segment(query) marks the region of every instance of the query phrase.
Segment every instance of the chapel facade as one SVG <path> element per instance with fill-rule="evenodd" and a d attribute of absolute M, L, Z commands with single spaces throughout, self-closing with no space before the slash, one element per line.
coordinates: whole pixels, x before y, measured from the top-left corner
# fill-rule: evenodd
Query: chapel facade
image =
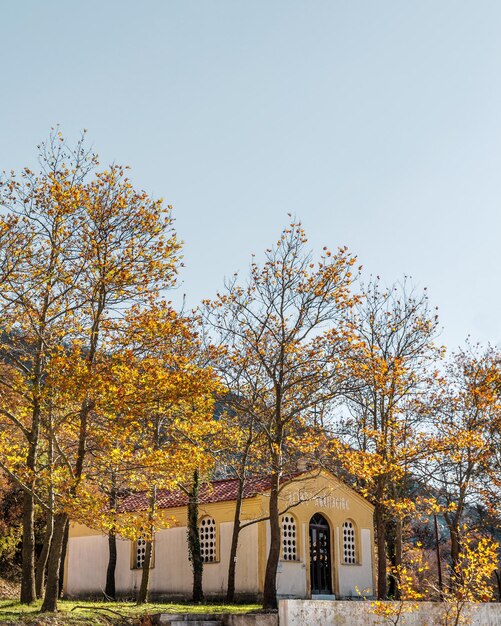
<path fill-rule="evenodd" d="M 375 587 L 373 509 L 370 503 L 332 474 L 323 470 L 305 472 L 296 476 L 283 485 L 280 496 L 281 521 L 281 553 L 277 576 L 277 594 L 283 598 L 352 598 L 373 596 Z M 159 491 L 158 506 L 168 527 L 156 532 L 153 547 L 153 560 L 150 578 L 150 593 L 159 597 L 191 596 L 192 576 L 187 547 L 187 497 L 182 491 Z M 202 556 L 204 561 L 203 584 L 205 596 L 225 596 L 236 496 L 239 483 L 235 480 L 219 480 L 208 484 L 200 490 L 199 527 Z M 104 591 L 108 556 L 108 536 L 81 524 L 73 523 L 70 528 L 64 580 L 64 592 L 69 598 L 100 594 Z M 257 521 L 246 526 L 240 533 L 236 572 L 236 595 L 259 598 L 263 591 L 266 563 L 270 542 L 269 521 Z M 132 541 L 117 539 L 116 591 L 123 596 L 133 596 L 139 587 L 145 550 L 145 540 Z M 268 477 L 254 477 L 247 481 L 242 506 L 241 523 L 246 524 L 267 516 L 270 482 Z M 121 510 L 142 516 L 147 508 L 147 497 L 141 493 L 124 499 Z"/>

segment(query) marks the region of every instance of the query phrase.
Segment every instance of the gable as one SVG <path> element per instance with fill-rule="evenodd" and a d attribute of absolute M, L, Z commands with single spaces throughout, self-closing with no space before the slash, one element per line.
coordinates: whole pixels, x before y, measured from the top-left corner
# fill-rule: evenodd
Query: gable
<path fill-rule="evenodd" d="M 288 506 L 296 506 L 309 504 L 316 508 L 344 512 L 348 514 L 354 509 L 362 509 L 371 515 L 374 509 L 373 505 L 333 474 L 323 469 L 309 471 L 297 476 L 283 486 L 280 494 L 281 508 Z"/>

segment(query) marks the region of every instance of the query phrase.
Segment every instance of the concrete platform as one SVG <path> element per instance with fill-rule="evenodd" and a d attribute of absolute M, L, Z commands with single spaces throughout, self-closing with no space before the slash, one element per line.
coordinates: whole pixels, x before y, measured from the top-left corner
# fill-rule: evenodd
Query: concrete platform
<path fill-rule="evenodd" d="M 278 613 L 225 613 L 223 614 L 157 614 L 151 616 L 153 623 L 158 626 L 278 626 Z"/>

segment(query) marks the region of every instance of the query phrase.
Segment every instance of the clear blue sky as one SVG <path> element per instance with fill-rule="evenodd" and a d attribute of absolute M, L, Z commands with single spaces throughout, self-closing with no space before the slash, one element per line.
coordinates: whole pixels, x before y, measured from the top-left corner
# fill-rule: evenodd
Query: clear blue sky
<path fill-rule="evenodd" d="M 500 0 L 363 0 L 108 0 L 77 2 L 46 0 L 2 1 L 1 8 L 0 170 L 33 163 L 35 147 L 56 123 L 71 140 L 85 127 L 103 160 L 130 164 L 137 184 L 174 206 L 177 230 L 185 243 L 184 291 L 191 306 L 216 292 L 225 276 L 246 268 L 251 252 L 260 252 L 278 237 L 290 211 L 302 219 L 314 247 L 346 245 L 358 255 L 366 273 L 379 274 L 390 283 L 408 273 L 419 286 L 428 286 L 431 301 L 439 306 L 444 342 L 453 348 L 471 334 L 473 339 L 501 343 L 501 8 Z"/>

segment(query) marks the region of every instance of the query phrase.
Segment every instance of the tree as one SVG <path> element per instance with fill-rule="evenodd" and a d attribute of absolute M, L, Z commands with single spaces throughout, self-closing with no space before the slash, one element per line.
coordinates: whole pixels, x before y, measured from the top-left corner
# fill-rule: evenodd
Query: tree
<path fill-rule="evenodd" d="M 14 481 L 8 478 L 4 473 L 0 471 L 0 576 L 8 578 L 15 573 L 17 568 L 19 555 L 19 543 L 21 539 L 22 527 L 22 492 Z"/>
<path fill-rule="evenodd" d="M 438 319 L 430 310 L 426 293 L 419 294 L 405 281 L 388 289 L 382 288 L 378 277 L 364 287 L 361 300 L 357 305 L 352 322 L 355 336 L 348 361 L 352 383 L 346 396 L 346 407 L 337 430 L 345 444 L 343 448 L 335 438 L 331 446 L 356 481 L 358 488 L 375 504 L 375 527 L 377 546 L 377 587 L 379 600 L 387 597 L 387 545 L 392 544 L 392 565 L 398 568 L 402 563 L 402 520 L 414 507 L 412 500 L 406 496 L 406 485 L 413 463 L 429 452 L 430 440 L 424 436 L 422 401 L 435 375 L 431 367 L 442 351 L 434 345 Z M 390 518 L 395 521 L 390 528 L 388 522 Z M 392 594 L 398 593 L 398 588 L 393 587 Z"/>
<path fill-rule="evenodd" d="M 16 381 L 14 385 L 6 377 L 0 380 L 0 388 L 18 396 L 17 411 L 11 412 L 4 407 L 2 415 L 24 439 L 22 453 L 25 457 L 22 472 L 14 472 L 24 491 L 23 516 L 23 558 L 21 602 L 30 603 L 36 598 L 35 584 L 34 520 L 37 485 L 37 475 L 43 406 L 46 396 L 45 371 L 53 350 L 66 342 L 75 330 L 76 311 L 81 303 L 75 286 L 82 274 L 82 263 L 76 252 L 78 247 L 77 234 L 83 215 L 81 203 L 82 182 L 95 165 L 95 158 L 84 147 L 83 137 L 74 150 L 68 149 L 59 133 L 54 132 L 47 144 L 42 144 L 40 152 L 41 171 L 38 175 L 26 168 L 18 178 L 14 173 L 0 184 L 0 205 L 5 212 L 0 219 L 0 230 L 3 245 L 0 249 L 0 303 L 3 326 L 1 352 L 3 361 L 16 370 Z M 3 462 L 4 469 L 13 475 L 7 465 Z"/>
<path fill-rule="evenodd" d="M 256 434 L 253 416 L 239 415 L 232 410 L 228 408 L 222 412 L 226 423 L 230 447 L 223 447 L 222 454 L 219 455 L 219 461 L 224 463 L 224 467 L 238 482 L 238 487 L 235 506 L 228 570 L 226 600 L 229 604 L 235 600 L 235 585 L 237 561 L 237 555 L 241 525 L 241 508 L 248 476 L 259 471 L 259 465 L 256 461 L 256 448 L 260 445 Z"/>
<path fill-rule="evenodd" d="M 14 175 L 2 184 L 2 206 L 9 212 L 0 229 L 7 242 L 0 265 L 4 269 L 2 296 L 6 332 L 3 347 L 4 359 L 19 370 L 19 383 L 15 390 L 24 406 L 21 416 L 4 411 L 3 415 L 25 439 L 23 453 L 27 456 L 23 468 L 18 458 L 14 468 L 8 467 L 13 455 L 1 462 L 25 490 L 23 557 L 24 569 L 22 599 L 29 602 L 34 599 L 33 516 L 35 500 L 47 506 L 37 492 L 37 464 L 40 458 L 40 435 L 44 412 L 48 411 L 49 398 L 55 395 L 71 399 L 70 386 L 76 387 L 73 396 L 81 399 L 77 420 L 72 399 L 70 414 L 61 407 L 53 407 L 59 416 L 58 428 L 76 432 L 77 445 L 57 451 L 67 480 L 63 492 L 57 494 L 44 611 L 56 608 L 61 553 L 68 516 L 61 504 L 75 497 L 84 472 L 89 430 L 98 398 L 91 385 L 97 384 L 100 363 L 107 349 L 102 340 L 102 330 L 110 320 L 123 318 L 123 312 L 135 303 L 145 305 L 154 300 L 159 291 L 173 285 L 177 273 L 179 245 L 171 226 L 170 209 L 165 210 L 160 201 L 153 201 L 143 192 L 136 191 L 126 177 L 124 168 L 117 166 L 89 176 L 98 163 L 80 141 L 75 151 L 67 150 L 62 138 L 56 133 L 42 150 L 42 171 L 39 176 L 26 169 L 19 181 Z M 65 387 L 61 390 L 47 388 L 47 368 L 53 363 L 67 360 L 68 380 L 53 379 Z"/>
<path fill-rule="evenodd" d="M 416 573 L 426 572 L 428 568 L 426 563 L 423 561 L 422 554 L 418 553 L 415 555 L 411 554 L 407 556 L 406 562 L 396 566 L 392 566 L 390 570 L 391 574 L 398 582 L 398 588 L 400 592 L 398 601 L 385 601 L 377 600 L 371 604 L 373 614 L 383 619 L 383 623 L 387 623 L 396 626 L 405 622 L 405 615 L 418 610 L 419 606 L 418 602 L 425 598 L 425 591 L 416 579 Z"/>
<path fill-rule="evenodd" d="M 188 506 L 187 515 L 188 519 L 187 526 L 187 538 L 189 558 L 192 567 L 193 577 L 193 583 L 192 598 L 193 602 L 199 603 L 204 599 L 203 586 L 203 561 L 201 552 L 200 541 L 198 526 L 198 513 L 200 480 L 200 473 L 198 468 L 194 470 L 190 489 L 188 491 Z"/>
<path fill-rule="evenodd" d="M 434 424 L 439 440 L 439 447 L 430 457 L 423 470 L 437 495 L 437 500 L 450 533 L 452 569 L 456 569 L 461 551 L 461 528 L 470 508 L 481 502 L 493 512 L 498 506 L 498 493 L 496 487 L 498 480 L 498 469 L 496 465 L 495 425 L 499 418 L 500 405 L 496 386 L 499 358 L 495 350 L 489 347 L 483 351 L 479 346 L 468 346 L 453 354 L 447 365 L 445 378 L 446 384 L 440 386 L 430 401 L 434 411 Z"/>
<path fill-rule="evenodd" d="M 452 585 L 443 594 L 443 626 L 456 626 L 469 623 L 467 612 L 470 604 L 476 602 L 487 602 L 492 600 L 492 591 L 490 585 L 492 575 L 497 565 L 499 545 L 490 538 L 482 538 L 477 541 L 472 536 L 464 538 L 456 563 L 456 569 L 451 572 Z"/>
<path fill-rule="evenodd" d="M 148 507 L 143 522 L 135 527 L 136 536 L 146 540 L 146 554 L 137 602 L 141 604 L 147 599 L 152 549 L 155 530 L 166 523 L 157 509 L 157 495 L 161 489 L 175 489 L 200 468 L 204 469 L 212 464 L 212 458 L 207 451 L 207 444 L 216 437 L 219 426 L 213 419 L 214 396 L 221 388 L 212 368 L 206 366 L 197 332 L 196 321 L 179 315 L 167 304 L 158 303 L 141 312 L 133 308 L 126 316 L 126 324 L 117 325 L 115 339 L 106 343 L 112 349 L 107 369 L 106 401 L 95 407 L 95 412 L 100 413 L 98 440 L 92 432 L 89 440 L 95 448 L 92 476 L 87 475 L 86 479 L 96 486 L 102 484 L 103 473 L 116 481 L 117 463 L 110 474 L 110 458 L 120 458 L 120 472 L 125 473 L 128 488 L 143 491 L 148 494 Z M 130 520 L 122 515 L 103 515 L 102 519 L 103 527 L 110 524 L 115 533 L 131 535 Z M 115 452 L 110 455 L 110 446 L 106 444 L 110 430 L 114 433 L 112 444 Z"/>
<path fill-rule="evenodd" d="M 333 255 L 326 248 L 320 261 L 314 263 L 311 253 L 305 252 L 307 240 L 300 224 L 292 223 L 282 234 L 276 245 L 266 251 L 265 262 L 261 267 L 253 260 L 247 285 L 239 287 L 236 277 L 226 284 L 225 291 L 212 302 L 206 302 L 205 317 L 223 350 L 215 365 L 230 394 L 238 414 L 251 417 L 263 439 L 261 454 L 264 470 L 271 474 L 269 513 L 271 540 L 265 575 L 263 604 L 265 608 L 276 608 L 276 574 L 280 551 L 279 491 L 284 475 L 291 472 L 299 455 L 315 447 L 316 442 L 308 426 L 315 407 L 332 400 L 339 393 L 341 382 L 339 373 L 348 333 L 342 322 L 354 299 L 350 292 L 354 260 L 344 247 Z"/>

